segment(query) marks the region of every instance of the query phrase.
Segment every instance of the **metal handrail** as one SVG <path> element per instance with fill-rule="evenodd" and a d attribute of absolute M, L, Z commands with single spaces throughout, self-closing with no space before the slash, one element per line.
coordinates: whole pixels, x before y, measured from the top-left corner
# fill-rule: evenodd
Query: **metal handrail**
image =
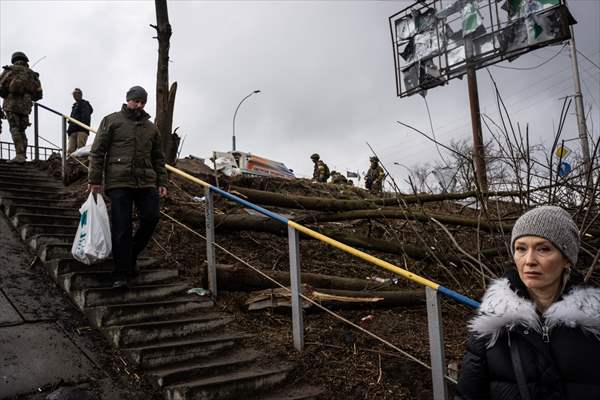
<path fill-rule="evenodd" d="M 60 112 L 38 102 L 34 102 L 35 135 L 35 160 L 39 159 L 38 140 L 38 107 L 40 107 L 61 117 L 62 117 L 62 156 L 61 173 L 63 181 L 66 185 L 67 174 L 66 170 L 67 166 L 66 160 L 68 155 L 66 154 L 67 150 L 67 121 L 75 124 L 89 131 L 96 133 L 97 131 L 89 126 L 79 121 L 78 120 Z"/>

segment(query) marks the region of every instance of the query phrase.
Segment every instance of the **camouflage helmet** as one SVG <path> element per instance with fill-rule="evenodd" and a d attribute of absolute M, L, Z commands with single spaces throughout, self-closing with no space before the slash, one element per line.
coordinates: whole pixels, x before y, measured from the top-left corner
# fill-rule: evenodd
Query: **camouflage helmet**
<path fill-rule="evenodd" d="M 21 60 L 27 62 L 29 62 L 29 60 L 27 56 L 23 52 L 17 51 L 18 52 L 14 52 L 11 57 L 11 63 L 13 63 L 13 65 L 16 61 Z"/>
<path fill-rule="evenodd" d="M 373 162 L 379 162 L 379 160 L 377 156 L 372 156 L 371 158 L 370 156 L 370 161 Z"/>
<path fill-rule="evenodd" d="M 313 160 L 317 160 L 321 158 L 320 157 L 318 153 L 313 153 L 315 154 L 312 154 L 310 158 Z"/>

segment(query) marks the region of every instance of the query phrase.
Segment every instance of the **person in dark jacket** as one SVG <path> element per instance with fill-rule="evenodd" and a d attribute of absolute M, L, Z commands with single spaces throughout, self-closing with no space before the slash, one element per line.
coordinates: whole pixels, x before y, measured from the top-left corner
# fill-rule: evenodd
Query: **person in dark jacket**
<path fill-rule="evenodd" d="M 115 265 L 113 287 L 125 287 L 137 273 L 136 262 L 139 255 L 147 245 L 159 220 L 160 205 L 159 198 L 167 195 L 166 183 L 167 179 L 164 157 L 162 151 L 160 133 L 144 109 L 148 94 L 141 86 L 134 86 L 126 93 L 126 101 L 121 110 L 104 117 L 101 122 L 90 153 L 90 164 L 88 180 L 90 191 L 94 193 L 101 193 L 104 175 L 104 189 L 111 201 L 111 228 L 113 257 Z M 132 238 L 132 216 L 134 204 L 137 209 L 139 218 L 139 226 Z"/>
<path fill-rule="evenodd" d="M 521 216 L 513 227 L 511 243 L 516 269 L 511 270 L 502 278 L 491 283 L 483 297 L 477 316 L 469 323 L 471 334 L 459 375 L 456 400 L 600 400 L 600 368 L 596 365 L 600 357 L 600 289 L 585 284 L 580 274 L 573 269 L 577 261 L 580 244 L 578 229 L 570 215 L 562 207 L 542 206 L 531 210 Z"/>
<path fill-rule="evenodd" d="M 82 98 L 82 92 L 80 88 L 75 88 L 72 94 L 75 101 L 72 106 L 72 109 L 70 117 L 88 126 L 90 126 L 93 109 L 90 103 Z M 68 138 L 68 147 L 67 154 L 71 154 L 76 150 L 85 146 L 90 132 L 86 129 L 71 121 L 69 121 L 67 130 Z"/>

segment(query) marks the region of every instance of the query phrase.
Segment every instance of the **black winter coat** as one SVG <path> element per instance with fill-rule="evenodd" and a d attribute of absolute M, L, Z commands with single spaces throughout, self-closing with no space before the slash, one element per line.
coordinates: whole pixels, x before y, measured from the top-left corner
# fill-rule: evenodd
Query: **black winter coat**
<path fill-rule="evenodd" d="M 72 105 L 71 117 L 75 119 L 84 124 L 89 126 L 91 121 L 91 114 L 93 113 L 93 109 L 90 103 L 83 99 L 76 102 Z M 69 135 L 75 132 L 89 132 L 78 125 L 77 125 L 69 121 L 68 126 L 67 132 Z"/>
<path fill-rule="evenodd" d="M 102 119 L 92 146 L 89 158 L 90 162 L 88 179 L 90 184 L 101 184 L 104 175 L 105 190 L 116 188 L 141 188 L 166 186 L 167 174 L 162 150 L 160 133 L 154 124 L 149 121 L 150 116 L 144 112 L 138 116 L 124 104 L 121 111 L 110 114 Z"/>
<path fill-rule="evenodd" d="M 491 284 L 485 294 L 477 316 L 471 321 L 469 328 L 472 333 L 460 371 L 456 400 L 522 400 L 515 375 L 509 345 L 517 347 L 531 400 L 600 400 L 600 289 L 583 286 L 580 276 L 572 277 L 565 287 L 564 294 L 541 315 L 537 311 L 517 273 L 514 269 Z"/>

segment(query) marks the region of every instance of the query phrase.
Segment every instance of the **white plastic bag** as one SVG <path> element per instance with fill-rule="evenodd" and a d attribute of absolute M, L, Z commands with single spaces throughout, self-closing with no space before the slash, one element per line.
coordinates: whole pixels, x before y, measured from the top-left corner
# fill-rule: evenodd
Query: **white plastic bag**
<path fill-rule="evenodd" d="M 88 157 L 91 151 L 92 144 L 89 144 L 76 150 L 70 154 L 70 156 L 75 157 Z"/>
<path fill-rule="evenodd" d="M 107 210 L 102 195 L 98 194 L 94 196 L 91 192 L 90 194 L 79 210 L 81 216 L 77 232 L 71 250 L 73 257 L 77 260 L 88 265 L 107 258 L 110 256 L 112 250 L 110 225 Z"/>

